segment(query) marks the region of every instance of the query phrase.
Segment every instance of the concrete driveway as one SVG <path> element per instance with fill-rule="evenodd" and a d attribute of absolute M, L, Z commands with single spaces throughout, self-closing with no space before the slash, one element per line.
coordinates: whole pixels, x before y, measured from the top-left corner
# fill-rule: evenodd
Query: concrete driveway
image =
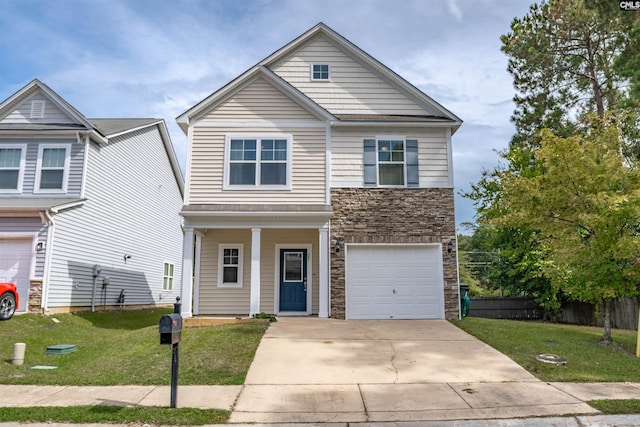
<path fill-rule="evenodd" d="M 497 418 L 596 413 L 594 409 L 572 396 L 551 385 L 538 380 L 507 357 L 447 322 L 438 320 L 349 321 L 312 318 L 279 318 L 278 322 L 272 324 L 261 342 L 229 421 L 236 423 L 406 421 Z"/>

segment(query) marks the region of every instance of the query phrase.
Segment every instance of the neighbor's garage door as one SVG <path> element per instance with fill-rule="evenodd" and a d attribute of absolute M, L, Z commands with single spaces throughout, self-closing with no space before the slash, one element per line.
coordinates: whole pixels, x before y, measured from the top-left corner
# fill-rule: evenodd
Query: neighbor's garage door
<path fill-rule="evenodd" d="M 382 245 L 348 245 L 346 256 L 346 315 L 348 319 L 439 319 L 444 317 L 442 262 L 440 245 L 420 246 Z"/>
<path fill-rule="evenodd" d="M 27 310 L 28 294 L 30 283 L 30 277 L 32 254 L 32 239 L 0 239 L 0 282 L 11 282 L 16 284 L 19 297 L 19 306 L 17 311 L 23 312 Z"/>

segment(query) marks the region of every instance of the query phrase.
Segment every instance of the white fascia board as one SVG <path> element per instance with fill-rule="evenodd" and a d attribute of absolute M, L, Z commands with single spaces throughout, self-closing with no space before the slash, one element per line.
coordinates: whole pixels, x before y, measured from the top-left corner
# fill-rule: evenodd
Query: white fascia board
<path fill-rule="evenodd" d="M 333 215 L 333 212 L 298 211 L 284 212 L 269 212 L 265 211 L 261 212 L 224 211 L 218 211 L 214 212 L 208 211 L 203 211 L 201 212 L 181 212 L 180 215 L 186 218 L 202 218 L 206 217 L 215 218 L 276 218 L 288 219 L 298 217 L 302 217 L 306 218 L 310 217 L 329 218 Z"/>
<path fill-rule="evenodd" d="M 84 205 L 86 201 L 86 199 L 81 199 L 83 200 L 79 200 L 72 202 L 64 204 L 51 207 L 50 210 L 52 213 L 56 214 L 64 210 L 79 206 Z"/>

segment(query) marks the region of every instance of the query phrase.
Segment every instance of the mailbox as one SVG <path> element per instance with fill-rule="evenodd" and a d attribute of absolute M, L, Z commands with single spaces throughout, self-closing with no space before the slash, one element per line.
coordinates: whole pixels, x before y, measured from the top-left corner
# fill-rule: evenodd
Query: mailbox
<path fill-rule="evenodd" d="M 174 313 L 162 316 L 159 323 L 160 340 L 160 344 L 178 344 L 181 338 L 182 322 L 182 315 Z"/>

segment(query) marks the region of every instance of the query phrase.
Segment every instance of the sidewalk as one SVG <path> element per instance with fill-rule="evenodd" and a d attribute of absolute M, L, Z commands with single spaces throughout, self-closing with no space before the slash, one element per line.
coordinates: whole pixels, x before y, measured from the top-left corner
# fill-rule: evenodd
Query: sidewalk
<path fill-rule="evenodd" d="M 389 411 L 387 421 L 377 421 L 367 410 L 350 412 L 326 412 L 328 419 L 315 421 L 311 424 L 301 421 L 296 425 L 323 425 L 327 427 L 357 426 L 362 427 L 383 427 L 454 426 L 467 427 L 490 426 L 556 426 L 560 427 L 589 426 L 640 426 L 640 415 L 612 416 L 597 415 L 595 409 L 588 412 L 581 409 L 589 406 L 576 406 L 576 416 L 554 417 L 554 411 L 561 409 L 561 413 L 567 413 L 563 403 L 541 405 L 536 416 L 548 418 L 533 418 L 529 415 L 519 415 L 517 408 L 500 406 L 477 408 L 470 407 L 467 411 L 448 409 L 446 400 L 438 398 L 440 409 L 429 411 L 416 411 L 406 406 L 397 406 L 395 411 Z M 37 386 L 3 385 L 0 407 L 101 405 L 120 406 L 169 406 L 170 386 L 87 386 Z M 244 386 L 179 386 L 178 391 L 178 407 L 209 408 L 232 410 Z M 582 402 L 595 399 L 640 399 L 640 383 L 547 383 L 552 387 L 569 395 Z M 345 402 L 330 402 L 333 393 L 329 390 L 323 403 L 329 410 Z M 281 421 L 265 422 L 261 425 L 273 426 L 292 422 L 285 417 Z M 514 383 L 503 383 L 500 385 L 506 395 Z M 522 414 L 530 414 L 530 401 L 523 408 Z M 18 426 L 18 423 L 0 423 L 0 427 Z M 310 408 L 295 407 L 296 413 L 303 413 Z M 481 387 L 481 384 L 468 384 L 469 388 Z M 46 424 L 47 427 L 55 427 L 57 424 Z M 318 401 L 308 403 L 316 407 Z M 394 396 L 387 396 L 391 402 Z M 337 422 L 331 422 L 329 418 L 333 418 Z M 37 423 L 29 427 L 38 427 Z"/>

